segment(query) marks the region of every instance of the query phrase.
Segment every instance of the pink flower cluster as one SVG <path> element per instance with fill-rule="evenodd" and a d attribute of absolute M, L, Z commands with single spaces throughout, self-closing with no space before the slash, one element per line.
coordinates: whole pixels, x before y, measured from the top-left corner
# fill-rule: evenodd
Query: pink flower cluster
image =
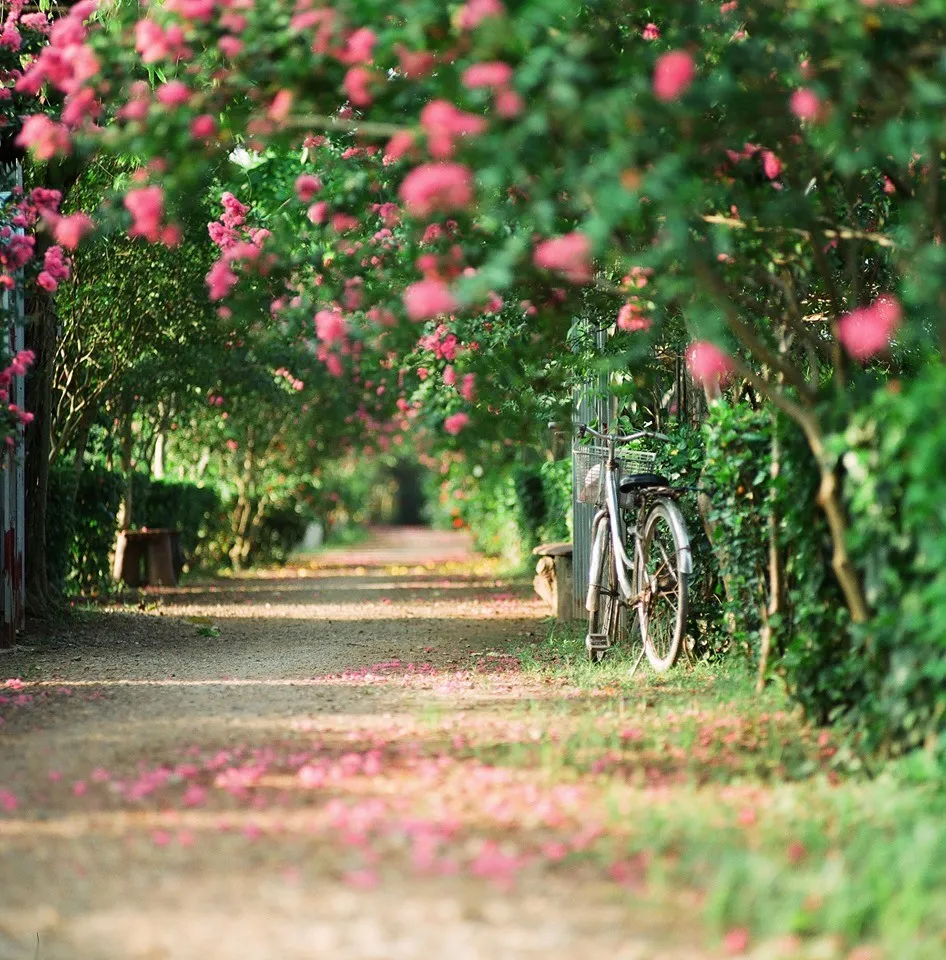
<path fill-rule="evenodd" d="M 536 247 L 533 256 L 533 262 L 539 268 L 557 272 L 574 283 L 587 283 L 591 278 L 591 246 L 589 238 L 581 232 L 573 232 L 568 234 L 540 242 Z"/>
<path fill-rule="evenodd" d="M 413 283 L 404 291 L 402 298 L 408 317 L 415 322 L 432 319 L 452 313 L 460 306 L 446 284 L 436 279 L 426 279 Z"/>
<path fill-rule="evenodd" d="M 897 298 L 889 294 L 884 294 L 877 298 L 868 306 L 855 309 L 840 318 L 837 325 L 837 337 L 851 356 L 859 360 L 864 361 L 888 349 L 893 335 L 902 322 L 902 308 Z"/>
<path fill-rule="evenodd" d="M 686 360 L 689 372 L 695 381 L 706 386 L 717 386 L 725 382 L 732 372 L 732 365 L 731 358 L 723 351 L 708 341 L 696 341 L 686 350 Z"/>
<path fill-rule="evenodd" d="M 489 89 L 494 93 L 496 110 L 500 117 L 511 118 L 522 112 L 523 105 L 521 97 L 510 86 L 514 70 L 504 62 L 493 61 L 473 64 L 464 71 L 462 81 L 468 89 Z"/>
<path fill-rule="evenodd" d="M 128 232 L 131 237 L 140 236 L 152 243 L 162 241 L 172 246 L 180 237 L 175 227 L 161 227 L 164 216 L 164 192 L 158 184 L 129 190 L 124 199 L 124 205 L 131 215 L 133 222 Z"/>
<path fill-rule="evenodd" d="M 270 234 L 268 230 L 259 228 L 248 231 L 245 226 L 249 207 L 243 204 L 230 192 L 225 192 L 221 198 L 223 212 L 219 220 L 208 223 L 208 232 L 212 240 L 222 251 L 221 256 L 208 271 L 206 280 L 211 300 L 220 300 L 227 296 L 238 281 L 238 277 L 233 268 L 237 262 L 259 264 L 260 271 L 265 272 L 267 258 L 262 257 L 263 245 Z"/>
<path fill-rule="evenodd" d="M 433 157 L 440 159 L 446 159 L 452 156 L 455 150 L 455 140 L 460 137 L 481 135 L 486 129 L 486 121 L 482 117 L 460 110 L 452 104 L 443 100 L 436 100 L 427 104 L 422 110 L 420 116 L 421 125 L 427 135 L 428 150 Z"/>
<path fill-rule="evenodd" d="M 653 90 L 657 99 L 667 102 L 679 99 L 691 86 L 696 74 L 696 67 L 692 55 L 686 51 L 676 50 L 664 54 L 658 58 L 655 68 L 653 79 Z"/>
<path fill-rule="evenodd" d="M 71 262 L 64 254 L 62 248 L 58 246 L 52 246 L 45 251 L 43 269 L 38 275 L 37 282 L 40 287 L 50 292 L 55 291 L 61 281 L 69 278 L 71 273 Z"/>
<path fill-rule="evenodd" d="M 418 342 L 418 348 L 433 352 L 436 358 L 450 362 L 456 359 L 461 345 L 456 335 L 444 324 L 440 324 L 433 333 L 421 337 Z"/>
<path fill-rule="evenodd" d="M 70 8 L 68 15 L 60 18 L 49 29 L 49 40 L 16 81 L 16 90 L 22 94 L 37 96 L 45 83 L 66 95 L 63 111 L 63 123 L 57 123 L 44 114 L 36 114 L 25 118 L 17 143 L 32 150 L 39 159 L 50 159 L 55 155 L 68 153 L 72 147 L 68 126 L 77 127 L 84 118 L 97 116 L 101 109 L 94 90 L 85 85 L 99 76 L 100 70 L 98 58 L 87 43 L 87 29 L 84 22 L 96 9 L 96 0 L 82 0 Z M 30 20 L 30 24 L 46 32 L 40 20 Z"/>

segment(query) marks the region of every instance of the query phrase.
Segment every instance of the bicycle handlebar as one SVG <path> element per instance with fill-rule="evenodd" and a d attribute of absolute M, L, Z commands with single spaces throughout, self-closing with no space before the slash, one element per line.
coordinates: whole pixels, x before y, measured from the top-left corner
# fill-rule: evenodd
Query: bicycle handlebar
<path fill-rule="evenodd" d="M 642 430 L 629 435 L 622 435 L 607 433 L 601 433 L 586 425 L 582 424 L 578 426 L 578 437 L 581 438 L 588 434 L 605 441 L 613 441 L 617 443 L 629 443 L 644 437 L 653 437 L 657 439 L 669 441 L 669 437 L 661 433 L 653 431 Z"/>

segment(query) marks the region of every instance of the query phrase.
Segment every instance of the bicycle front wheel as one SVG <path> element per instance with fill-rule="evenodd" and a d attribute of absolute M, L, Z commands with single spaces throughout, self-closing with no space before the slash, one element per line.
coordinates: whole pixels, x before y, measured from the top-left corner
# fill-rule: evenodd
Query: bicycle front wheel
<path fill-rule="evenodd" d="M 689 546 L 688 541 L 681 542 L 680 530 L 685 530 L 678 508 L 672 502 L 662 501 L 654 504 L 647 513 L 636 557 L 636 588 L 639 596 L 638 613 L 645 654 L 656 673 L 664 673 L 674 665 L 679 654 L 685 633 L 688 608 L 688 575 L 680 570 L 680 551 Z"/>
<path fill-rule="evenodd" d="M 601 663 L 607 650 L 591 644 L 591 638 L 606 637 L 609 647 L 616 641 L 623 612 L 619 602 L 620 595 L 610 533 L 606 519 L 599 534 L 602 538 L 601 565 L 596 583 L 589 585 L 593 595 L 592 604 L 593 608 L 589 613 L 587 654 L 592 663 Z"/>

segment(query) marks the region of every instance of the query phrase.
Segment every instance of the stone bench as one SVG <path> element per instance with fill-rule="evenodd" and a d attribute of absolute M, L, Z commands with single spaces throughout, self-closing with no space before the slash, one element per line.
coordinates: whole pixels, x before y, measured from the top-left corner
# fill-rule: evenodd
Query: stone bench
<path fill-rule="evenodd" d="M 542 544 L 533 550 L 533 554 L 539 557 L 533 582 L 537 594 L 550 605 L 552 611 L 559 620 L 572 620 L 572 556 L 573 548 L 571 543 Z"/>

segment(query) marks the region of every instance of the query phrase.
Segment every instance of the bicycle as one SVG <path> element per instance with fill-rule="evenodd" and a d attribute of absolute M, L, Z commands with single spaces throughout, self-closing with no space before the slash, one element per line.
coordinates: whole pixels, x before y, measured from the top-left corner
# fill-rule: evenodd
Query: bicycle
<path fill-rule="evenodd" d="M 600 432 L 579 424 L 579 440 L 589 435 L 605 443 L 605 447 L 575 444 L 577 499 L 598 506 L 592 525 L 592 545 L 586 608 L 590 617 L 586 645 L 589 658 L 596 664 L 633 629 L 635 617 L 640 630 L 642 648 L 631 672 L 635 672 L 644 654 L 657 674 L 667 672 L 677 660 L 685 634 L 688 608 L 688 578 L 694 572 L 689 534 L 676 500 L 684 491 L 653 471 L 656 454 L 634 450 L 617 457 L 616 448 L 646 437 L 669 440 L 665 435 L 647 430 L 624 436 Z"/>

